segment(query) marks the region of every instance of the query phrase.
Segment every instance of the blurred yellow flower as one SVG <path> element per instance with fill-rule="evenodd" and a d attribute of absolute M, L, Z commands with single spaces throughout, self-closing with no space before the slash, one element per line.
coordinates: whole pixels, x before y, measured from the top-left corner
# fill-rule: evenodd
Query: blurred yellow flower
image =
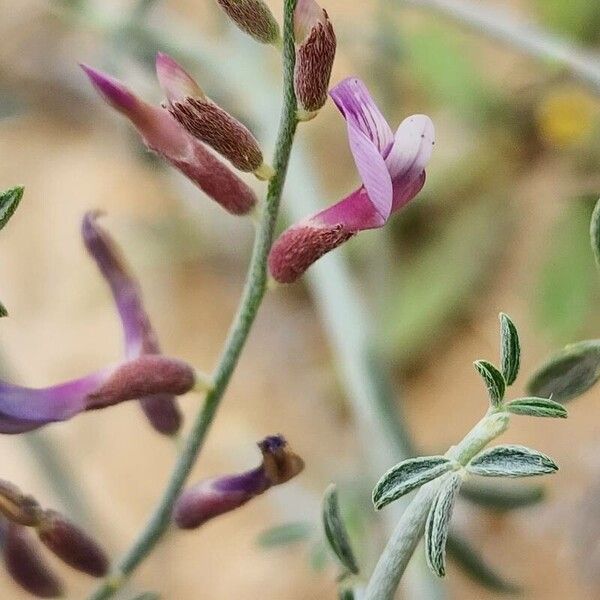
<path fill-rule="evenodd" d="M 573 86 L 552 89 L 540 102 L 536 111 L 536 120 L 541 137 L 550 145 L 563 148 L 576 144 L 589 135 L 593 128 L 594 122 L 600 113 L 600 106 L 596 100 L 582 90 Z"/>

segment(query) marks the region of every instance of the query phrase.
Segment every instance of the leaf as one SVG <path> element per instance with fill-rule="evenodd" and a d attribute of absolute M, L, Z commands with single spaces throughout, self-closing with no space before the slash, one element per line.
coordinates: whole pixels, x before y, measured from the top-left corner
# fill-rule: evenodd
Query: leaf
<path fill-rule="evenodd" d="M 562 418 L 567 418 L 568 414 L 563 405 L 550 399 L 534 397 L 521 398 L 511 401 L 505 405 L 506 410 L 514 414 L 537 417 Z"/>
<path fill-rule="evenodd" d="M 445 567 L 446 545 L 450 522 L 456 498 L 462 482 L 462 476 L 458 473 L 451 473 L 443 482 L 438 493 L 431 506 L 426 524 L 425 535 L 425 543 L 427 563 L 432 572 L 439 577 L 445 576 Z"/>
<path fill-rule="evenodd" d="M 8 312 L 4 305 L 0 302 L 0 318 L 8 316 Z"/>
<path fill-rule="evenodd" d="M 551 458 L 537 451 L 518 445 L 501 445 L 485 450 L 474 457 L 467 466 L 467 470 L 473 474 L 492 477 L 523 477 L 548 474 L 553 473 L 559 469 Z"/>
<path fill-rule="evenodd" d="M 327 489 L 324 494 L 322 515 L 325 534 L 330 546 L 342 565 L 352 573 L 357 574 L 359 570 L 350 542 L 349 536 L 341 515 L 339 505 L 337 490 L 335 484 L 331 484 Z"/>
<path fill-rule="evenodd" d="M 476 369 L 484 380 L 490 399 L 492 406 L 496 407 L 500 406 L 504 397 L 506 387 L 506 383 L 503 375 L 496 367 L 487 361 L 483 360 L 478 360 L 473 363 Z"/>
<path fill-rule="evenodd" d="M 550 397 L 559 402 L 566 402 L 584 393 L 594 385 L 600 377 L 600 340 L 588 340 L 569 345 L 552 358 L 535 373 L 528 383 L 527 389 L 530 394 L 540 397 Z"/>
<path fill-rule="evenodd" d="M 498 574 L 491 566 L 487 564 L 478 551 L 472 547 L 468 541 L 454 532 L 450 532 L 446 544 L 447 555 L 472 579 L 487 589 L 502 593 L 515 594 L 520 592 L 520 587 L 514 583 L 505 579 L 502 575 Z M 460 488 L 462 493 L 464 488 Z"/>
<path fill-rule="evenodd" d="M 3 229 L 16 210 L 23 196 L 24 191 L 24 187 L 15 187 L 0 193 L 0 230 Z"/>
<path fill-rule="evenodd" d="M 463 484 L 460 491 L 462 497 L 471 502 L 488 509 L 499 511 L 504 511 L 526 507 L 536 504 L 543 500 L 545 495 L 544 487 L 541 485 L 528 485 L 522 482 L 516 482 L 512 483 L 504 482 L 495 482 L 483 480 L 476 481 L 468 481 Z"/>
<path fill-rule="evenodd" d="M 302 521 L 292 522 L 272 527 L 264 531 L 257 537 L 257 544 L 264 548 L 270 548 L 282 546 L 305 540 L 310 536 L 312 528 L 310 523 Z"/>
<path fill-rule="evenodd" d="M 455 463 L 444 456 L 428 456 L 409 459 L 402 462 L 393 467 L 384 474 L 375 486 L 372 495 L 373 504 L 378 511 L 393 501 L 455 468 Z"/>
<path fill-rule="evenodd" d="M 338 596 L 339 600 L 354 600 L 355 597 L 354 592 L 351 588 L 345 588 L 341 590 L 340 589 Z"/>
<path fill-rule="evenodd" d="M 598 200 L 593 210 L 590 222 L 590 240 L 596 264 L 600 269 L 600 200 Z"/>
<path fill-rule="evenodd" d="M 510 318 L 504 313 L 500 313 L 499 317 L 501 326 L 501 369 L 507 386 L 512 385 L 516 379 L 519 371 L 520 363 L 520 345 L 518 333 L 516 327 Z"/>

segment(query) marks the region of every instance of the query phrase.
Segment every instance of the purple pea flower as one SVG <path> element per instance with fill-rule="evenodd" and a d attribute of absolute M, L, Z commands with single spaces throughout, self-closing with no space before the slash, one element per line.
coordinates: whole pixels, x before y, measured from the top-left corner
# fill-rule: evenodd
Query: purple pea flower
<path fill-rule="evenodd" d="M 248 214 L 254 207 L 257 200 L 251 188 L 192 136 L 163 108 L 151 105 L 139 98 L 122 83 L 109 75 L 85 65 L 80 65 L 96 90 L 107 103 L 131 121 L 141 135 L 146 146 L 160 155 L 230 213 L 237 215 Z"/>
<path fill-rule="evenodd" d="M 143 355 L 160 355 L 160 346 L 143 303 L 141 290 L 138 283 L 131 274 L 117 247 L 107 232 L 97 224 L 98 212 L 88 212 L 84 217 L 82 224 L 82 236 L 87 250 L 96 263 L 101 273 L 111 289 L 123 325 L 126 358 L 133 359 Z M 181 425 L 182 418 L 173 395 L 163 394 L 154 394 L 140 399 L 142 408 L 150 422 L 157 431 L 169 435 L 176 434 Z"/>
<path fill-rule="evenodd" d="M 267 437 L 258 444 L 263 456 L 263 462 L 259 467 L 240 474 L 228 475 L 202 481 L 183 492 L 175 504 L 173 518 L 178 527 L 185 529 L 196 528 L 213 518 L 238 508 L 270 488 L 284 483 L 301 472 L 305 466 L 303 460 L 288 448 L 286 440 L 280 435 Z"/>
<path fill-rule="evenodd" d="M 363 185 L 336 204 L 309 217 L 287 229 L 274 243 L 269 256 L 269 270 L 274 279 L 281 283 L 291 283 L 299 277 L 320 257 L 339 246 L 360 231 L 382 227 L 390 217 L 418 194 L 425 182 L 425 168 L 430 159 L 434 143 L 434 127 L 428 116 L 416 114 L 405 119 L 394 134 L 373 100 L 363 82 L 355 78 L 348 78 L 332 89 L 330 95 L 346 120 L 350 148 Z"/>

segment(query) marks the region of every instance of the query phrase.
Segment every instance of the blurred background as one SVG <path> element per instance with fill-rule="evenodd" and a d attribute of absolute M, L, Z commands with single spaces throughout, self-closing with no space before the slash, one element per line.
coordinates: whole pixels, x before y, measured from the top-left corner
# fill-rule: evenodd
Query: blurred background
<path fill-rule="evenodd" d="M 351 265 L 354 282 L 371 320 L 372 348 L 392 378 L 394 406 L 417 451 L 437 454 L 462 437 L 486 408 L 485 392 L 471 364 L 475 358 L 498 359 L 498 311 L 508 312 L 519 327 L 523 351 L 522 375 L 512 393 L 522 394 L 527 377 L 549 355 L 568 342 L 598 336 L 600 287 L 588 241 L 589 218 L 600 187 L 600 100 L 557 64 L 539 62 L 437 13 L 391 0 L 326 1 L 339 40 L 333 82 L 353 73 L 364 79 L 393 127 L 414 111 L 433 116 L 438 139 L 424 192 L 384 229 L 362 234 L 337 252 Z M 227 215 L 188 183 L 145 152 L 129 125 L 94 96 L 76 63 L 87 62 L 121 77 L 148 100 L 162 100 L 151 70 L 156 50 L 175 52 L 208 93 L 257 131 L 268 157 L 272 153 L 279 78 L 278 56 L 231 29 L 214 0 L 113 1 L 0 0 L 0 188 L 24 184 L 27 193 L 14 219 L 0 237 L 0 296 L 11 316 L 1 322 L 3 367 L 28 386 L 43 386 L 90 371 L 121 356 L 121 333 L 109 293 L 82 247 L 78 229 L 84 210 L 106 210 L 105 224 L 119 240 L 142 283 L 147 304 L 165 351 L 210 372 L 215 364 L 242 288 L 253 233 L 252 222 Z M 253 443 L 269 433 L 283 432 L 308 465 L 301 477 L 195 532 L 172 532 L 140 569 L 122 599 L 150 589 L 174 600 L 241 598 L 268 600 L 336 599 L 336 567 L 324 550 L 318 523 L 322 490 L 333 480 L 340 485 L 343 505 L 367 573 L 386 535 L 386 525 L 372 514 L 367 494 L 379 476 L 369 466 L 328 337 L 331 330 L 305 282 L 269 293 L 192 479 L 250 468 L 260 460 Z M 551 455 L 562 468 L 556 476 L 511 489 L 511 499 L 480 496 L 459 502 L 455 520 L 457 533 L 470 547 L 451 565 L 442 589 L 407 592 L 405 598 L 496 599 L 517 584 L 525 599 L 600 598 L 600 393 L 597 388 L 571 404 L 567 422 L 515 418 L 505 441 L 527 444 Z M 177 453 L 173 443 L 152 432 L 135 402 L 49 427 L 37 435 L 0 438 L 1 474 L 48 504 L 69 513 L 118 556 L 127 548 L 157 500 Z M 301 127 L 285 204 L 304 193 L 302 168 L 314 203 L 324 207 L 352 189 L 358 180 L 347 145 L 344 122 L 329 102 L 315 121 Z M 595 0 L 476 1 L 479 9 L 510 9 L 517 21 L 529 22 L 591 51 L 600 44 L 600 4 Z M 69 598 L 83 598 L 94 582 L 72 575 Z M 26 598 L 0 571 L 0 598 Z M 189 418 L 199 409 L 201 398 L 191 395 L 180 402 Z M 279 16 L 281 1 L 267 2 Z"/>

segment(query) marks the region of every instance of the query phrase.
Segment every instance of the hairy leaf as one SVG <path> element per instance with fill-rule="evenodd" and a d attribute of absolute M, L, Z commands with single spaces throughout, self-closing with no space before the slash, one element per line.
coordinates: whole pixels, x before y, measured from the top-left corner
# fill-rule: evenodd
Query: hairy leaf
<path fill-rule="evenodd" d="M 447 476 L 443 482 L 438 493 L 433 502 L 427 519 L 425 533 L 425 542 L 427 562 L 430 569 L 439 577 L 443 577 L 445 573 L 446 542 L 455 501 L 462 482 L 462 476 L 458 473 L 452 473 Z"/>
<path fill-rule="evenodd" d="M 487 361 L 483 360 L 478 360 L 473 363 L 476 369 L 483 379 L 489 395 L 492 406 L 496 407 L 500 406 L 505 394 L 506 384 L 504 377 L 500 371 L 493 365 Z"/>
<path fill-rule="evenodd" d="M 0 230 L 3 229 L 16 210 L 23 196 L 24 191 L 24 187 L 15 187 L 0 193 Z"/>
<path fill-rule="evenodd" d="M 501 312 L 499 316 L 501 327 L 501 369 L 507 386 L 512 385 L 516 379 L 519 371 L 520 363 L 520 345 L 518 333 L 516 327 L 508 315 Z"/>
<path fill-rule="evenodd" d="M 424 484 L 442 475 L 455 468 L 455 463 L 444 456 L 429 456 L 410 459 L 402 462 L 393 467 L 384 474 L 374 488 L 372 496 L 374 506 L 378 510 Z"/>
<path fill-rule="evenodd" d="M 588 340 L 569 345 L 552 358 L 535 373 L 528 383 L 527 389 L 530 394 L 540 397 L 550 397 L 559 402 L 566 402 L 584 393 L 594 385 L 600 377 L 600 340 Z"/>
<path fill-rule="evenodd" d="M 467 466 L 468 471 L 474 474 L 493 477 L 501 476 L 508 477 L 523 477 L 548 474 L 553 473 L 559 469 L 551 458 L 535 450 L 519 445 L 499 445 L 483 451 L 473 458 Z"/>
<path fill-rule="evenodd" d="M 506 410 L 514 414 L 537 417 L 562 418 L 566 418 L 568 415 L 567 411 L 562 404 L 549 399 L 533 397 L 515 399 L 505 405 Z"/>
<path fill-rule="evenodd" d="M 348 533 L 342 518 L 340 511 L 337 490 L 335 484 L 331 484 L 327 489 L 324 495 L 322 516 L 323 520 L 323 525 L 326 537 L 332 550 L 339 560 L 342 565 L 352 573 L 357 574 L 359 570 L 351 545 Z"/>
<path fill-rule="evenodd" d="M 257 539 L 257 543 L 264 548 L 269 548 L 287 545 L 297 542 L 305 540 L 310 537 L 312 527 L 310 523 L 302 521 L 292 522 L 272 527 L 262 532 Z"/>
<path fill-rule="evenodd" d="M 532 485 L 521 482 L 495 482 L 491 480 L 466 481 L 461 488 L 460 493 L 462 498 L 485 508 L 497 511 L 506 511 L 525 507 L 536 504 L 543 500 L 545 495 L 544 487 L 540 485 Z"/>
<path fill-rule="evenodd" d="M 490 590 L 502 593 L 511 594 L 515 594 L 520 592 L 520 587 L 514 583 L 507 580 L 493 569 L 489 564 L 487 564 L 479 552 L 471 546 L 469 542 L 451 530 L 446 543 L 446 547 L 447 555 L 472 579 L 484 587 Z"/>

